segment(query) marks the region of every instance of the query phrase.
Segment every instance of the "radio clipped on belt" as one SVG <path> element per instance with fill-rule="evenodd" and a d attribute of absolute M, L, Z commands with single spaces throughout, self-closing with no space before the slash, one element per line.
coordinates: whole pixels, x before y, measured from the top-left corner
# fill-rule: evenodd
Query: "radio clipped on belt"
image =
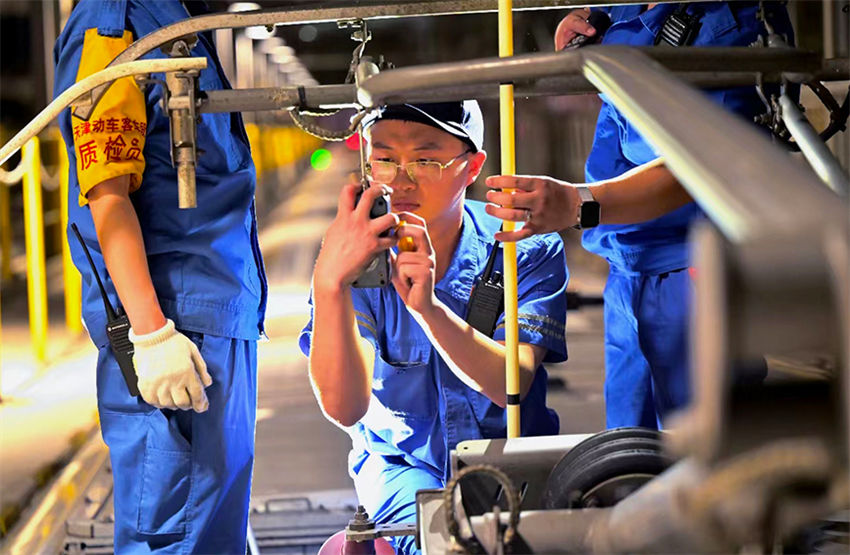
<path fill-rule="evenodd" d="M 112 352 L 120 368 L 130 394 L 135 397 L 140 395 L 137 384 L 137 378 L 134 368 L 132 359 L 134 352 L 134 347 L 128 336 L 130 325 L 128 317 L 120 306 L 116 309 L 111 305 L 105 289 L 89 251 L 83 240 L 76 224 L 71 224 L 72 229 L 82 247 L 91 268 L 101 294 L 107 318 L 106 332 Z"/>
<path fill-rule="evenodd" d="M 465 319 L 472 327 L 488 336 L 492 337 L 499 318 L 504 311 L 504 287 L 502 273 L 492 271 L 500 248 L 500 241 L 495 241 L 483 273 L 476 281 L 471 292 L 467 307 L 467 314 Z"/>

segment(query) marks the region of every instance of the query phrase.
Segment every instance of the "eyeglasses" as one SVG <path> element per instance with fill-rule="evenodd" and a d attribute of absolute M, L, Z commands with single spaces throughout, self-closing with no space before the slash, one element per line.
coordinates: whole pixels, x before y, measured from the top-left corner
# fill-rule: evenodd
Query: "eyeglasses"
<path fill-rule="evenodd" d="M 399 164 L 395 162 L 384 160 L 376 160 L 368 162 L 366 166 L 366 174 L 374 182 L 389 184 L 394 181 L 400 168 L 404 169 L 411 181 L 417 184 L 425 184 L 438 182 L 442 177 L 442 172 L 459 159 L 472 151 L 467 150 L 444 164 L 434 160 L 426 160 L 410 162 L 406 164 Z"/>

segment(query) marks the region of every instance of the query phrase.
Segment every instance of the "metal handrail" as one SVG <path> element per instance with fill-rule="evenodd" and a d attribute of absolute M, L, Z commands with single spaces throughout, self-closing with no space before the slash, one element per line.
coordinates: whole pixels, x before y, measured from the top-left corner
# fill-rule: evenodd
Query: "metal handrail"
<path fill-rule="evenodd" d="M 267 111 L 284 110 L 295 107 L 320 108 L 325 109 L 356 108 L 360 106 L 356 99 L 355 85 L 351 84 L 305 86 L 291 85 L 279 87 L 209 90 L 198 102 L 197 112 L 204 113 Z M 754 86 L 760 83 L 778 83 L 783 79 L 796 82 L 803 80 L 832 81 L 850 78 L 850 59 L 826 59 L 821 66 L 810 73 L 763 73 L 754 70 L 724 71 L 673 71 L 679 79 L 699 89 L 726 88 L 742 86 Z M 596 93 L 597 89 L 581 74 L 563 74 L 515 82 L 515 95 L 522 98 L 539 96 Z M 455 83 L 445 88 L 405 92 L 404 101 L 414 103 L 448 101 L 460 98 L 497 99 L 499 94 L 497 86 L 490 81 L 476 84 L 459 86 Z M 754 49 L 741 48 L 740 53 L 747 57 Z M 646 51 L 650 57 L 657 56 L 660 49 Z M 395 75 L 396 71 L 409 71 L 411 67 L 403 70 L 391 70 L 384 73 Z M 545 54 L 535 54 L 529 57 L 533 60 Z M 798 59 L 797 64 L 809 63 Z M 663 65 L 665 59 L 658 59 Z"/>
<path fill-rule="evenodd" d="M 581 76 L 586 54 L 593 52 L 620 52 L 632 50 L 665 66 L 668 70 L 687 72 L 707 78 L 704 72 L 722 70 L 724 76 L 734 72 L 773 74 L 787 73 L 806 76 L 827 73 L 823 69 L 826 64 L 814 53 L 793 49 L 777 49 L 738 47 L 691 47 L 683 49 L 643 47 L 629 48 L 607 45 L 588 47 L 567 52 L 519 55 L 506 60 L 495 58 L 486 58 L 455 62 L 408 67 L 382 72 L 363 82 L 358 93 L 358 100 L 367 107 L 396 102 L 400 99 L 446 89 L 510 82 L 521 82 L 557 76 Z M 828 74 L 841 78 L 850 77 L 850 63 L 830 60 Z"/>
<path fill-rule="evenodd" d="M 97 72 L 74 84 L 57 97 L 7 143 L 0 148 L 0 164 L 4 163 L 30 139 L 39 133 L 66 108 L 76 101 L 83 95 L 103 85 L 108 86 L 111 82 L 124 77 L 150 73 L 180 71 L 193 69 L 198 70 L 206 68 L 207 59 L 203 57 L 141 60 L 113 66 Z"/>

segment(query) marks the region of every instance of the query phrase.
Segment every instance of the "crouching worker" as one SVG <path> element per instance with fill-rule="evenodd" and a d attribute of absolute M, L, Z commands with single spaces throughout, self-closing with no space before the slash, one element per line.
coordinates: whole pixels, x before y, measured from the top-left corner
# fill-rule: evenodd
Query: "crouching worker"
<path fill-rule="evenodd" d="M 360 501 L 377 523 L 415 522 L 415 491 L 445 486 L 449 470 L 449 452 L 462 440 L 502 437 L 506 435 L 504 314 L 500 318 L 492 338 L 472 328 L 464 320 L 472 287 L 485 268 L 501 221 L 485 214 L 482 203 L 465 200 L 465 190 L 477 179 L 485 160 L 482 116 L 476 101 L 390 106 L 364 121 L 371 185 L 356 204 L 359 185 L 345 185 L 340 196 L 337 216 L 327 231 L 313 274 L 312 318 L 301 334 L 300 347 L 310 358 L 310 374 L 319 403 L 328 418 L 347 430 L 353 441 L 348 464 Z M 522 435 L 558 434 L 558 417 L 545 407 L 546 375 L 542 361 L 565 361 L 566 270 L 563 244 L 558 236 L 550 233 L 518 244 L 519 341 Z M 350 287 L 376 254 L 392 247 L 392 283 L 385 288 L 361 289 Z M 390 191 L 393 213 L 371 220 L 368 208 L 383 191 Z M 401 553 L 416 553 L 413 537 L 394 539 L 394 547 Z M 412 241 L 412 249 L 395 249 L 399 240 Z M 496 268 L 501 271 L 502 255 L 497 252 Z M 395 234 L 385 238 L 382 233 L 395 228 Z"/>

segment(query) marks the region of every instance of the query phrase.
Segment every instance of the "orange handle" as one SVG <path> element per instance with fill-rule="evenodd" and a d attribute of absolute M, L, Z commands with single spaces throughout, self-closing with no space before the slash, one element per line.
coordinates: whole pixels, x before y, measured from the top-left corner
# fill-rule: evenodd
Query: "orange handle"
<path fill-rule="evenodd" d="M 400 252 L 411 252 L 415 251 L 415 245 L 412 237 L 406 236 L 399 239 L 398 247 Z M 397 229 L 402 227 L 407 223 L 403 220 L 400 220 Z"/>

